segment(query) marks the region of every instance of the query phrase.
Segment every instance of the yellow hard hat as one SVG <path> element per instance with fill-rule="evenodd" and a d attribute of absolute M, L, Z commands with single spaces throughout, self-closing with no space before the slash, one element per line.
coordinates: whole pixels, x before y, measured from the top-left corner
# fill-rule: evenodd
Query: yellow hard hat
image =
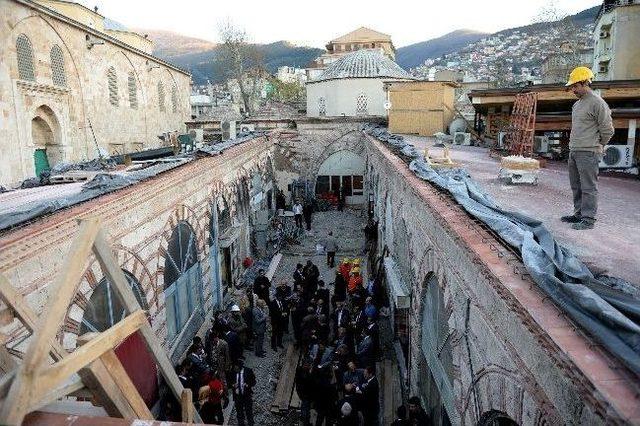
<path fill-rule="evenodd" d="M 351 273 L 357 273 L 359 274 L 360 272 L 360 268 L 358 267 L 354 267 L 351 271 Z"/>
<path fill-rule="evenodd" d="M 356 265 L 360 265 L 361 261 L 361 259 L 359 258 L 354 258 L 353 260 L 353 264 Z"/>
<path fill-rule="evenodd" d="M 594 77 L 593 72 L 589 68 L 584 66 L 580 66 L 573 69 L 570 74 L 568 82 L 567 81 L 566 86 L 571 86 L 574 84 L 585 81 L 591 82 Z"/>
<path fill-rule="evenodd" d="M 346 257 L 344 259 L 343 257 L 342 263 L 347 264 L 351 263 L 351 259 Z"/>

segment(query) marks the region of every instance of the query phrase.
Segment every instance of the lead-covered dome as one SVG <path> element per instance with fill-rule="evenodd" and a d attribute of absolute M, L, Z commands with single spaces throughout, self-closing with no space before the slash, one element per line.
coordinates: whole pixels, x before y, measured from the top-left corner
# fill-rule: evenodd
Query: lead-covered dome
<path fill-rule="evenodd" d="M 415 79 L 396 63 L 385 55 L 378 49 L 362 49 L 357 51 L 347 54 L 335 62 L 331 63 L 319 77 L 311 82 L 325 81 L 326 80 L 350 78 L 380 78 L 411 79 Z"/>

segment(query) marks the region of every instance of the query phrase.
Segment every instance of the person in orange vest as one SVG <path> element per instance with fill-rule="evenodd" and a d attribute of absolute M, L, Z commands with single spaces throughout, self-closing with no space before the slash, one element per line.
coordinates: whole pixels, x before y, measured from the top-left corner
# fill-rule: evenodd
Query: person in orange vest
<path fill-rule="evenodd" d="M 360 274 L 360 270 L 359 266 L 355 266 L 351 271 L 351 277 L 349 278 L 348 285 L 348 289 L 349 293 L 353 294 L 354 293 L 358 290 L 358 288 L 362 286 L 363 280 L 361 275 Z"/>
<path fill-rule="evenodd" d="M 348 258 L 344 258 L 341 263 L 339 267 L 339 271 L 342 276 L 347 283 L 348 283 L 350 277 L 351 265 L 351 260 Z"/>

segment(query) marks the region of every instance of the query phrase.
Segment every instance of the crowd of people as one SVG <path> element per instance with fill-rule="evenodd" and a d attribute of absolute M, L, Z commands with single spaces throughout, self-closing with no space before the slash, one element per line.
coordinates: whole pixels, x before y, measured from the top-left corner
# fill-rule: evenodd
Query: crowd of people
<path fill-rule="evenodd" d="M 185 359 L 178 367 L 179 377 L 185 387 L 192 389 L 193 397 L 203 421 L 220 424 L 224 422 L 223 409 L 232 397 L 236 408 L 237 422 L 240 426 L 253 425 L 253 389 L 256 385 L 255 373 L 244 365 L 244 351 L 253 351 L 256 357 L 266 357 L 265 336 L 270 331 L 270 350 L 277 352 L 284 349 L 283 338 L 288 334 L 302 354 L 295 373 L 295 387 L 300 400 L 300 420 L 302 425 L 310 425 L 313 411 L 316 425 L 378 425 L 380 414 L 380 391 L 375 365 L 381 354 L 380 334 L 378 321 L 385 297 L 374 279 L 363 281 L 360 258 L 343 258 L 338 266 L 334 266 L 337 243 L 330 232 L 327 239 L 327 266 L 336 271 L 330 286 L 321 279 L 319 268 L 310 260 L 304 264 L 297 264 L 289 286 L 288 280 L 281 280 L 274 287 L 263 269 L 259 270 L 253 284 L 246 287 L 246 293 L 229 310 L 217 313 L 204 339 L 195 336 Z M 417 397 L 412 397 L 407 407 L 399 407 L 394 425 L 428 425 L 430 422 Z"/>

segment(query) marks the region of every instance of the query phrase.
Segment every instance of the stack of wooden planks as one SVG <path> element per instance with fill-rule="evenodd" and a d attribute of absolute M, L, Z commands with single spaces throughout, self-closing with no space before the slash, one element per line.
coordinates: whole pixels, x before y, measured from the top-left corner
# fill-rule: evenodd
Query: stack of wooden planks
<path fill-rule="evenodd" d="M 294 393 L 295 377 L 297 368 L 300 358 L 300 350 L 294 347 L 294 345 L 289 343 L 286 348 L 285 355 L 273 401 L 271 405 L 270 411 L 274 413 L 287 412 L 290 408 Z M 298 399 L 298 407 L 299 405 L 299 397 Z"/>

